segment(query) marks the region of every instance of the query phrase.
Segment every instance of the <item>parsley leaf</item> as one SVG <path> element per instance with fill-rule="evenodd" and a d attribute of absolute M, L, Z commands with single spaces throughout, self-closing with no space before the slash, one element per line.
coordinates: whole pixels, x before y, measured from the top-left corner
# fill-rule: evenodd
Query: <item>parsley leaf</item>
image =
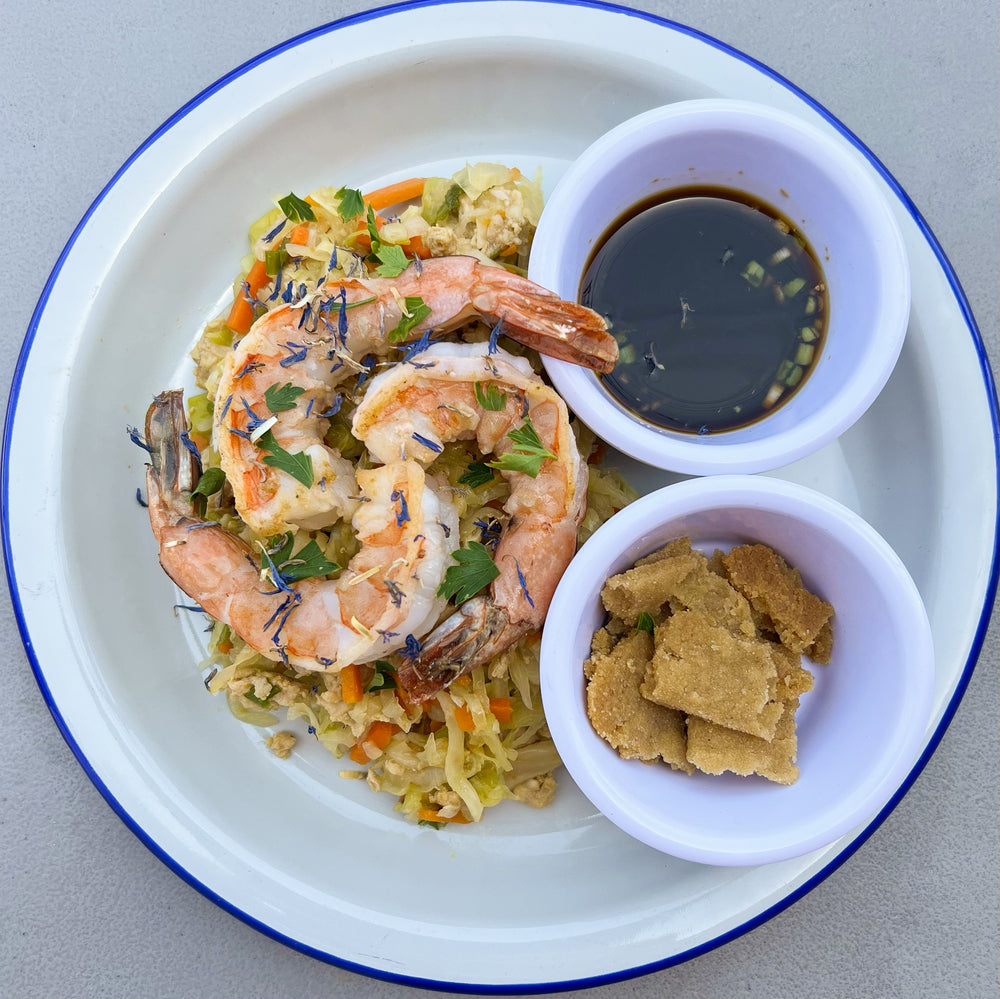
<path fill-rule="evenodd" d="M 654 621 L 651 615 L 647 612 L 644 611 L 639 614 L 636 626 L 636 631 L 645 631 L 651 634 L 654 632 Z"/>
<path fill-rule="evenodd" d="M 310 540 L 293 556 L 293 532 L 287 532 L 284 536 L 280 548 L 276 548 L 279 538 L 272 538 L 268 551 L 271 556 L 271 562 L 281 577 L 284 583 L 289 584 L 309 578 L 326 576 L 340 568 L 338 564 L 327 559 L 315 540 Z M 263 560 L 261 568 L 267 568 L 267 561 Z"/>
<path fill-rule="evenodd" d="M 395 678 L 396 670 L 389 662 L 380 659 L 375 661 L 375 665 L 376 671 L 365 687 L 365 692 L 369 692 L 381 690 L 397 689 L 398 685 Z"/>
<path fill-rule="evenodd" d="M 423 302 L 422 298 L 418 296 L 404 296 L 404 313 L 398 325 L 388 333 L 389 343 L 399 343 L 405 341 L 410 332 L 425 318 L 432 312 L 431 308 Z"/>
<path fill-rule="evenodd" d="M 308 488 L 313 485 L 313 470 L 311 457 L 303 452 L 292 454 L 282 448 L 274 438 L 272 431 L 268 430 L 257 441 L 257 445 L 262 451 L 269 452 L 263 459 L 264 464 L 285 471 L 299 481 Z"/>
<path fill-rule="evenodd" d="M 315 215 L 310 205 L 292 192 L 278 201 L 278 206 L 289 220 L 294 222 L 311 221 L 315 220 Z"/>
<path fill-rule="evenodd" d="M 542 463 L 547 459 L 553 459 L 557 457 L 543 445 L 529 417 L 525 417 L 522 427 L 508 432 L 507 436 L 514 442 L 515 446 L 512 450 L 505 453 L 496 461 L 488 463 L 490 467 L 500 470 L 520 472 L 533 478 L 538 476 Z"/>
<path fill-rule="evenodd" d="M 506 406 L 506 394 L 499 389 L 494 383 L 483 384 L 477 381 L 474 385 L 475 396 L 480 406 L 486 411 L 503 411 Z"/>
<path fill-rule="evenodd" d="M 401 246 L 390 244 L 380 244 L 376 250 L 373 243 L 373 253 L 381 263 L 375 270 L 380 276 L 389 278 L 397 276 L 408 268 L 409 262 Z"/>
<path fill-rule="evenodd" d="M 204 471 L 200 477 L 196 487 L 193 491 L 191 496 L 209 496 L 217 492 L 222 488 L 225 481 L 225 474 L 221 468 L 217 467 L 210 467 Z"/>
<path fill-rule="evenodd" d="M 443 581 L 438 588 L 437 595 L 449 598 L 454 597 L 456 604 L 461 604 L 473 596 L 501 574 L 485 545 L 471 540 L 467 546 L 452 553 L 452 558 L 459 564 L 448 567 Z"/>
<path fill-rule="evenodd" d="M 477 462 L 472 462 L 468 465 L 468 469 L 458 480 L 459 484 L 463 484 L 469 486 L 469 488 L 474 489 L 493 480 L 493 472 L 485 463 Z"/>
<path fill-rule="evenodd" d="M 283 385 L 273 384 L 265 390 L 265 402 L 270 412 L 275 413 L 294 409 L 296 405 L 295 400 L 304 393 L 305 388 L 294 386 L 289 381 Z"/>
<path fill-rule="evenodd" d="M 378 230 L 375 212 L 371 205 L 367 205 L 366 224 L 368 233 L 371 241 L 373 253 L 381 244 L 380 234 Z"/>
<path fill-rule="evenodd" d="M 341 187 L 335 195 L 339 200 L 337 211 L 341 218 L 347 221 L 363 214 L 365 205 L 360 190 Z"/>

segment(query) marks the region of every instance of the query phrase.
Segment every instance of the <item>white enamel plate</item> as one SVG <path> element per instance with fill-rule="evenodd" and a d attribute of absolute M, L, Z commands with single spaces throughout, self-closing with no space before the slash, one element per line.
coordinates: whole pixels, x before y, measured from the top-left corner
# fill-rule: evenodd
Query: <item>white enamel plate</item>
<path fill-rule="evenodd" d="M 956 279 L 912 203 L 865 149 L 903 227 L 913 271 L 914 309 L 899 367 L 871 411 L 841 440 L 778 474 L 822 490 L 861 514 L 896 548 L 919 587 L 933 627 L 937 658 L 936 700 L 923 758 L 885 809 L 831 847 L 797 860 L 747 869 L 727 869 L 676 861 L 631 840 L 599 815 L 564 774 L 555 805 L 541 812 L 506 802 L 479 825 L 441 832 L 408 824 L 392 811 L 392 799 L 336 776 L 340 765 L 310 740 L 283 762 L 201 685 L 201 620 L 172 610 L 178 594 L 158 566 L 146 516 L 135 500 L 144 457 L 127 439 L 125 425 L 139 424 L 154 393 L 189 382 L 186 354 L 203 322 L 224 307 L 250 222 L 278 196 L 327 184 L 367 188 L 416 173 L 449 173 L 467 160 L 501 160 L 530 172 L 541 165 L 548 190 L 574 156 L 606 129 L 647 108 L 688 97 L 736 96 L 785 108 L 858 145 L 857 140 L 804 95 L 743 55 L 684 28 L 619 8 L 544 2 L 417 4 L 360 15 L 283 44 L 229 75 L 178 112 L 117 173 L 77 229 L 52 274 L 27 333 L 8 412 L 3 488 L 4 537 L 12 595 L 29 656 L 56 721 L 87 772 L 126 823 L 175 871 L 228 911 L 306 953 L 379 977 L 445 988 L 514 991 L 596 984 L 679 962 L 748 930 L 807 891 L 846 858 L 894 805 L 934 748 L 957 704 L 978 653 L 996 586 L 996 407 L 982 346 Z M 670 481 L 663 474 L 629 464 L 627 471 L 643 491 Z M 407 80 L 407 104 L 422 109 L 417 128 L 396 111 L 399 79 Z M 74 488 L 97 475 L 102 489 Z"/>

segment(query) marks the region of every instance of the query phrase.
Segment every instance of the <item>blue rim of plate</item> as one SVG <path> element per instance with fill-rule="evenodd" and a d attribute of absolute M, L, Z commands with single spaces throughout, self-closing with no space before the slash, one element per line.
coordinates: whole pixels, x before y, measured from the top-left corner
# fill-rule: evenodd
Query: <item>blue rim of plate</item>
<path fill-rule="evenodd" d="M 953 695 L 925 749 L 896 793 L 860 834 L 829 863 L 799 887 L 751 919 L 709 941 L 664 959 L 611 973 L 572 980 L 504 985 L 461 983 L 395 974 L 352 962 L 294 940 L 235 907 L 179 865 L 132 818 L 99 777 L 70 732 L 55 703 L 34 650 L 26 622 L 13 569 L 8 515 L 10 438 L 23 376 L 33 341 L 53 287 L 78 236 L 94 212 L 134 161 L 176 123 L 231 81 L 289 49 L 339 29 L 389 16 L 403 10 L 470 2 L 466 0 L 409 0 L 348 16 L 311 29 L 270 48 L 227 73 L 176 111 L 133 152 L 99 193 L 74 230 L 54 265 L 30 320 L 15 369 L 5 420 L 0 480 L 0 522 L 10 595 L 22 641 L 47 707 L 82 768 L 121 820 L 160 861 L 216 905 L 260 932 L 308 956 L 372 978 L 413 987 L 490 995 L 516 995 L 597 987 L 645 975 L 691 960 L 747 933 L 789 907 L 836 871 L 874 832 L 899 803 L 932 756 L 949 725 L 968 686 L 987 631 L 997 590 L 1000 523 L 994 533 L 991 569 L 984 603 L 970 652 Z M 587 7 L 636 18 L 696 39 L 752 67 L 804 101 L 864 156 L 897 196 L 930 246 L 948 281 L 975 347 L 989 404 L 993 436 L 998 497 L 1000 493 L 1000 418 L 995 384 L 983 341 L 962 287 L 948 259 L 921 213 L 880 160 L 845 126 L 813 98 L 766 65 L 708 34 L 662 17 L 600 0 L 529 0 L 544 6 Z M 503 2 L 507 0 L 470 0 L 475 2 Z"/>

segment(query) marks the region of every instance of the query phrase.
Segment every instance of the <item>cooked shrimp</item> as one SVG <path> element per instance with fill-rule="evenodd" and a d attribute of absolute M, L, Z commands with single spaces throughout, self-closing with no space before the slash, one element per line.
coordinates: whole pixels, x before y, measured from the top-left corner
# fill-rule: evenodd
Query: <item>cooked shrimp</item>
<path fill-rule="evenodd" d="M 258 566 L 261 554 L 214 522 L 201 519 L 192 513 L 191 492 L 198 480 L 201 463 L 182 445 L 181 434 L 187 428 L 180 391 L 160 394 L 146 413 L 146 438 L 153 463 L 147 467 L 148 515 L 158 544 L 161 565 L 174 582 L 210 616 L 229 625 L 248 645 L 268 658 L 313 672 L 372 660 L 400 648 L 426 632 L 441 615 L 447 601 L 435 595 L 458 541 L 458 516 L 443 484 L 434 482 L 415 461 L 403 461 L 356 473 L 363 498 L 352 520 L 362 546 L 338 580 L 311 578 L 288 584 L 275 566 L 268 579 Z"/>
<path fill-rule="evenodd" d="M 294 305 L 279 308 L 260 318 L 225 362 L 216 398 L 216 444 L 241 517 L 257 533 L 266 537 L 293 527 L 319 528 L 351 514 L 355 505 L 352 466 L 322 441 L 332 413 L 340 403 L 335 388 L 350 375 L 365 369 L 366 358 L 388 355 L 427 332 L 447 333 L 476 317 L 501 325 L 505 334 L 545 354 L 604 371 L 613 369 L 618 348 L 602 317 L 582 306 L 564 301 L 526 279 L 466 256 L 431 258 L 393 278 L 347 279 L 328 283 L 322 291 Z M 273 464 L 274 442 L 287 453 L 301 454 L 310 471 L 299 479 Z M 404 332 L 405 320 L 417 320 L 420 304 L 430 311 Z"/>
<path fill-rule="evenodd" d="M 527 361 L 485 344 L 435 344 L 415 356 L 414 364 L 400 364 L 376 377 L 354 415 L 354 432 L 378 461 L 415 460 L 428 465 L 447 441 L 474 438 L 481 452 L 501 457 L 519 447 L 508 433 L 531 424 L 549 457 L 543 459 L 534 478 L 527 471 L 502 470 L 511 488 L 504 509 L 510 518 L 494 551 L 500 574 L 491 585 L 490 596 L 475 596 L 428 636 L 418 656 L 405 659 L 398 676 L 412 699 L 423 700 L 447 686 L 454 678 L 489 660 L 526 633 L 541 626 L 558 581 L 575 551 L 577 528 L 586 511 L 588 470 L 578 451 L 564 401 L 532 371 Z"/>

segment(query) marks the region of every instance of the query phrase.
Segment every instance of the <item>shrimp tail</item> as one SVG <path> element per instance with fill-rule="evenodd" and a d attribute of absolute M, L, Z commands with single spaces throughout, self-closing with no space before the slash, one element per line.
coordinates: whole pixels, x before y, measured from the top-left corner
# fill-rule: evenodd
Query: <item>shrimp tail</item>
<path fill-rule="evenodd" d="M 150 475 L 155 478 L 159 496 L 173 508 L 183 504 L 190 508 L 190 494 L 196 487 L 202 471 L 200 456 L 193 444 L 189 447 L 185 446 L 188 428 L 182 390 L 171 390 L 157 395 L 147 411 L 145 424 L 146 440 L 150 455 Z"/>
<path fill-rule="evenodd" d="M 472 304 L 481 314 L 493 316 L 502 322 L 506 332 L 519 342 L 548 356 L 606 373 L 613 371 L 618 358 L 618 345 L 603 317 L 587 307 L 568 301 L 528 280 L 500 268 L 478 267 L 471 298 Z"/>
<path fill-rule="evenodd" d="M 459 677 L 492 659 L 531 629 L 529 622 L 512 623 L 504 609 L 484 595 L 465 602 L 425 639 L 416 657 L 404 658 L 398 672 L 398 681 L 411 701 L 418 703 L 433 697 Z"/>

